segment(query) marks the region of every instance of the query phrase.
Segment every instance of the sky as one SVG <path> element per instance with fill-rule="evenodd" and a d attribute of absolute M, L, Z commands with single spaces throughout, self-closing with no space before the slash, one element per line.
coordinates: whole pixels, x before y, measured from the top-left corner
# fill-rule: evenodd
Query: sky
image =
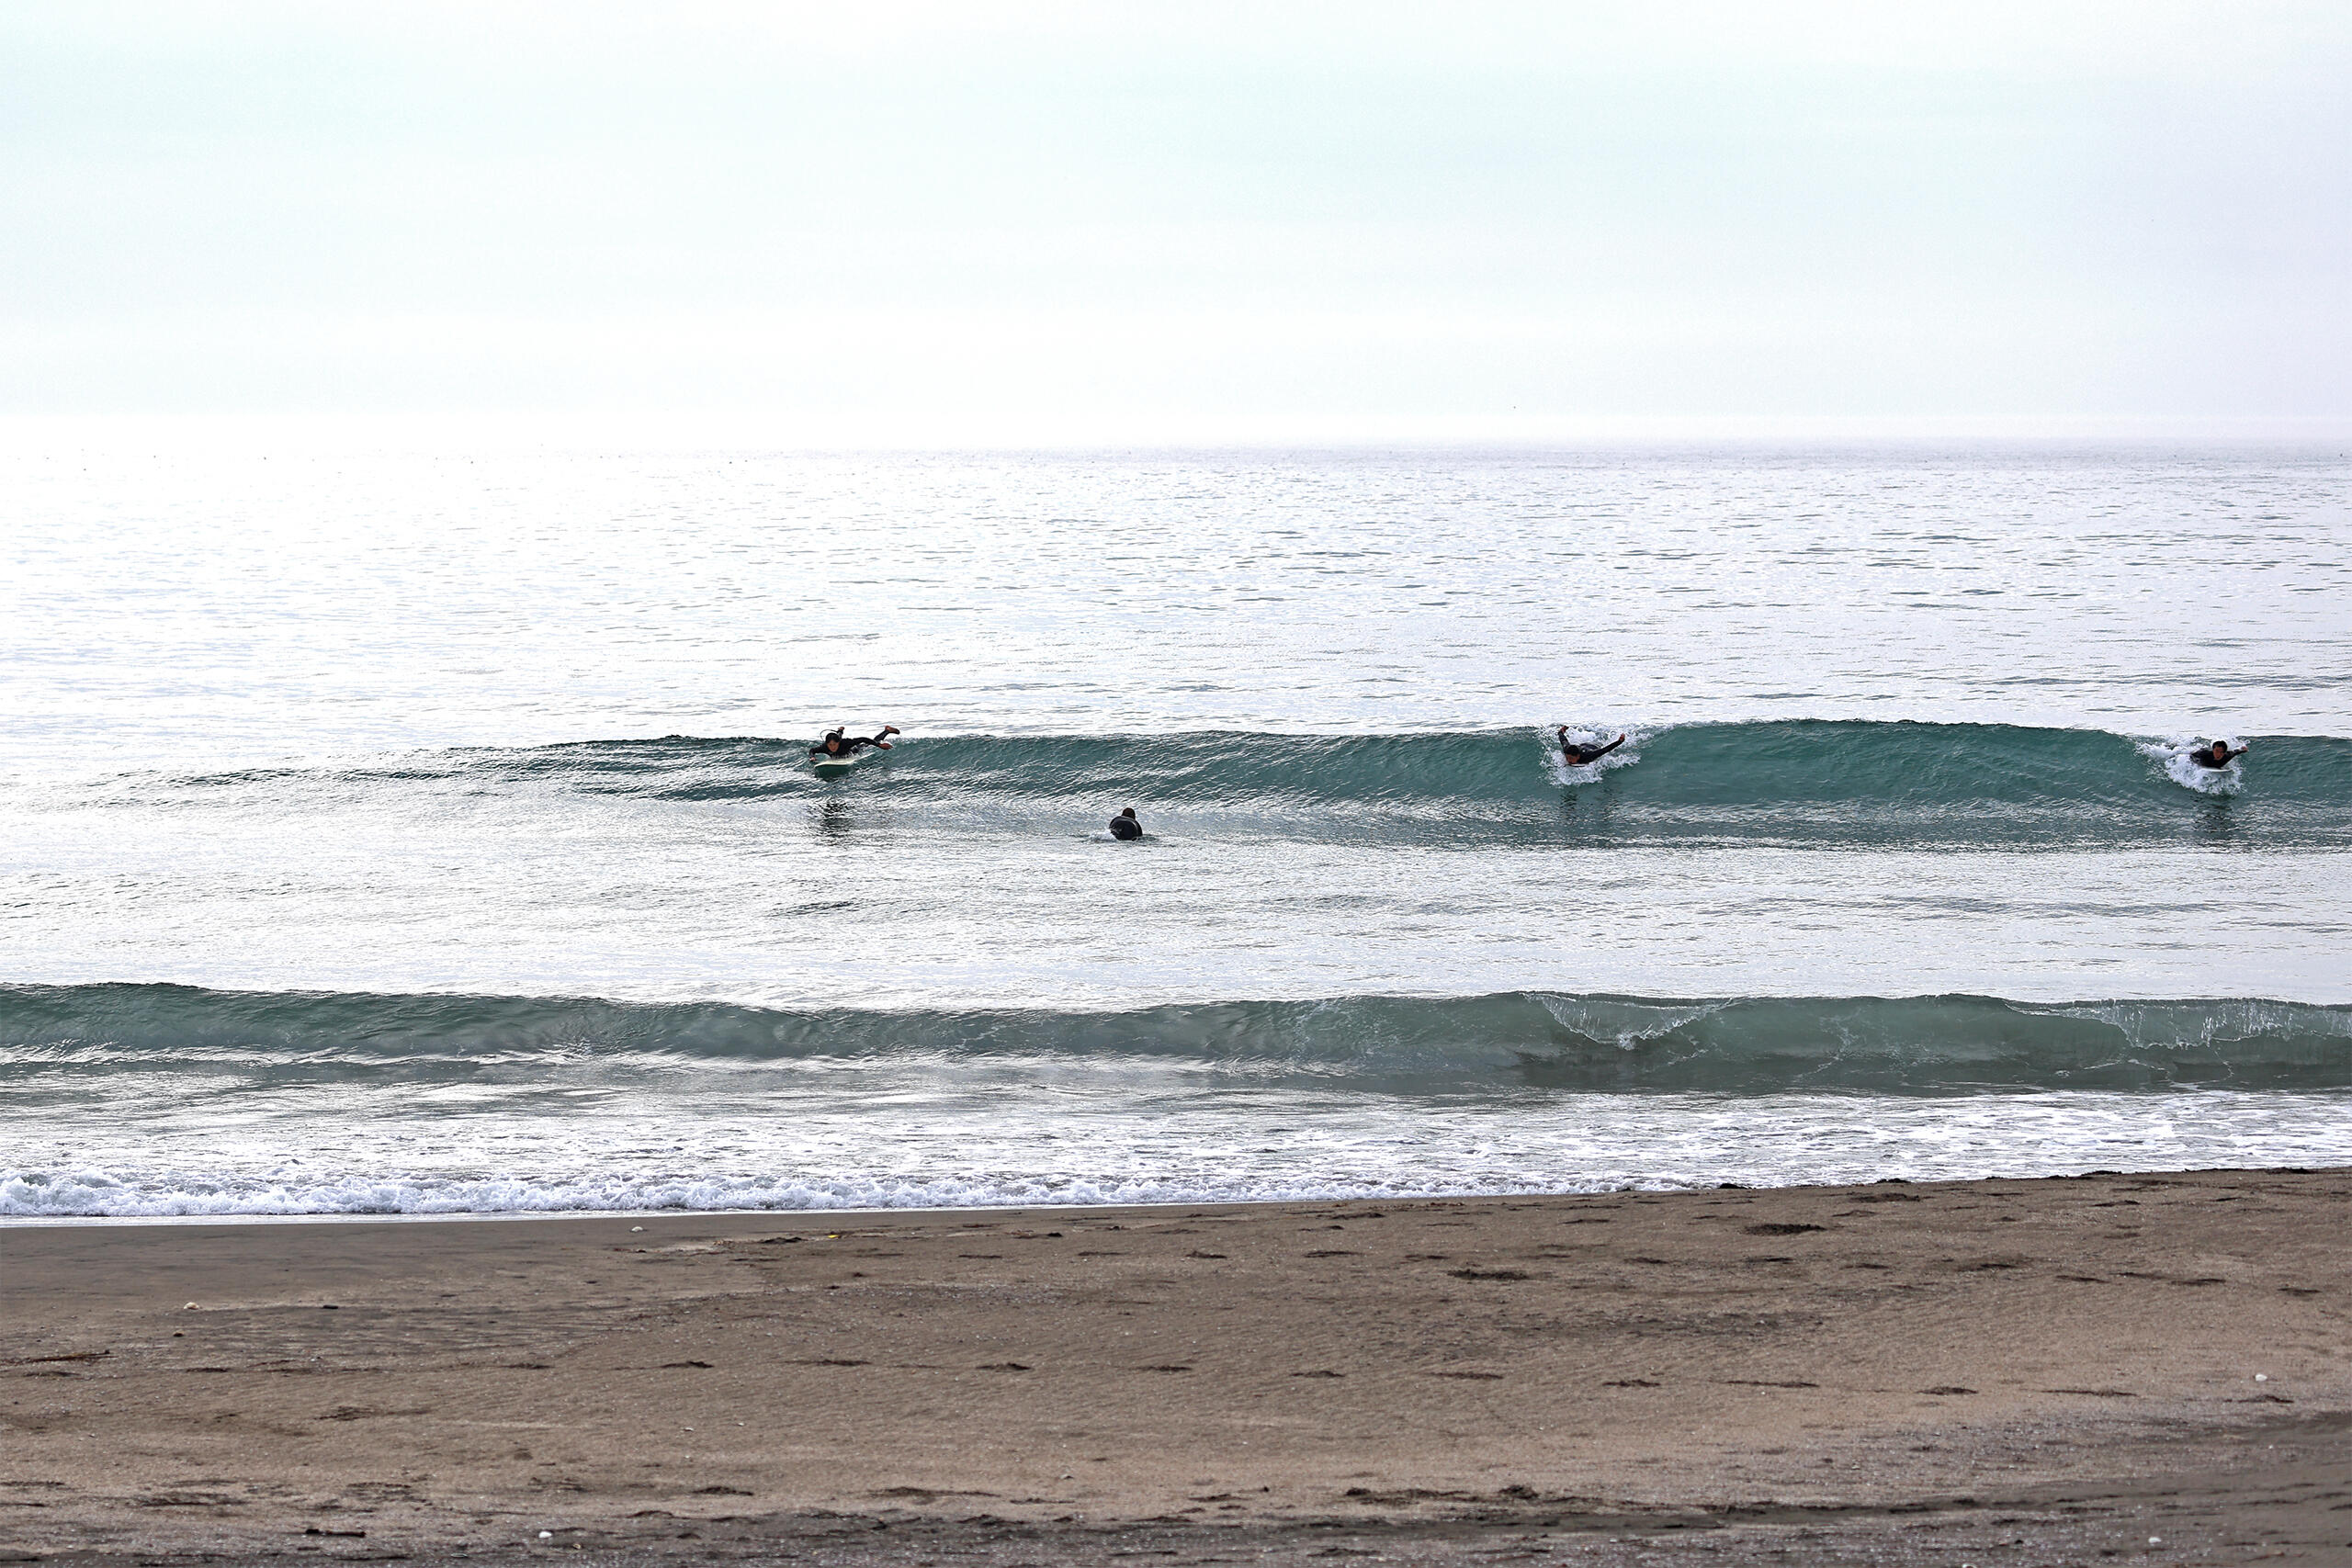
<path fill-rule="evenodd" d="M 20 419 L 247 416 L 665 419 L 815 442 L 1518 439 L 1600 428 L 2352 429 L 2352 5 L 2073 3 L 1209 4 L 265 3 L 0 4 L 0 414 Z"/>

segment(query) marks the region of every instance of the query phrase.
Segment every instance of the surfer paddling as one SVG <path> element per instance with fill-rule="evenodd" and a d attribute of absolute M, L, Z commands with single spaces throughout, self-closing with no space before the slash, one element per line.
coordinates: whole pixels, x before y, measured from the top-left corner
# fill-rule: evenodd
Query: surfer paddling
<path fill-rule="evenodd" d="M 2241 746 L 2233 750 L 2224 741 L 2217 739 L 2209 745 L 2198 747 L 2189 752 L 2189 761 L 2209 769 L 2217 770 L 2227 767 L 2233 761 L 2246 754 L 2249 748 Z"/>
<path fill-rule="evenodd" d="M 1571 766 L 1589 765 L 1623 745 L 1628 737 L 1623 732 L 1607 745 L 1589 746 L 1569 740 L 1567 726 L 1560 725 L 1557 731 L 1558 741 L 1565 761 Z"/>
<path fill-rule="evenodd" d="M 886 725 L 873 737 L 854 737 L 846 735 L 844 726 L 827 733 L 820 743 L 808 749 L 809 756 L 846 759 L 869 747 L 884 750 L 892 749 L 885 737 L 900 732 L 896 726 Z"/>

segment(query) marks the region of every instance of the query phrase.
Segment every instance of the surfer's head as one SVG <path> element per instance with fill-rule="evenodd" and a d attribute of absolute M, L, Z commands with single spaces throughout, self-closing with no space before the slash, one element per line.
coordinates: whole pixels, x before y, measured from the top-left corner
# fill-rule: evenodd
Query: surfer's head
<path fill-rule="evenodd" d="M 1118 815 L 1124 818 L 1133 820 L 1137 817 L 1135 807 L 1129 807 L 1121 810 Z"/>

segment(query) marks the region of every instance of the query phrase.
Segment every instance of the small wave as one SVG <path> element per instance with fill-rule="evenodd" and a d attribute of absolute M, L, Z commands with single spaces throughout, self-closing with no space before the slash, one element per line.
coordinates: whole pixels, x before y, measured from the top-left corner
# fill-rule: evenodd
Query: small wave
<path fill-rule="evenodd" d="M 710 1003 L 630 1003 L 583 998 L 225 992 L 162 985 L 0 987 L 0 1083 L 60 1073 L 223 1075 L 256 1083 L 616 1069 L 659 1071 L 729 1066 L 814 1066 L 845 1061 L 1062 1063 L 1114 1073 L 1146 1064 L 1266 1080 L 1289 1077 L 1407 1093 L 1512 1081 L 1557 1089 L 1748 1094 L 1796 1089 L 1915 1094 L 2044 1089 L 2352 1088 L 2352 1006 L 2223 998 L 2035 1003 L 1984 997 L 1655 998 L 1524 991 L 1465 998 L 1372 997 L 1169 1005 L 1125 1011 L 790 1010 Z"/>
<path fill-rule="evenodd" d="M 198 778 L 117 780 L 106 787 L 129 802 L 235 809 L 292 800 L 568 795 L 675 804 L 804 803 L 819 810 L 887 814 L 904 830 L 1028 832 L 1126 803 L 1198 833 L 1379 837 L 1409 842 L 1715 840 L 1809 847 L 1926 845 L 2073 848 L 2230 840 L 2250 846 L 2352 847 L 2352 739 L 2256 736 L 2251 759 L 2215 772 L 2196 767 L 2181 741 L 2012 726 L 1799 720 L 1629 728 L 1626 746 L 1594 764 L 1569 766 L 1551 729 L 1334 736 L 1227 733 L 1124 736 L 910 736 L 845 782 L 815 779 L 799 739 L 671 738 L 434 752 L 343 773 L 283 769 Z M 1601 741 L 1627 727 L 1571 726 L 1570 730 Z"/>

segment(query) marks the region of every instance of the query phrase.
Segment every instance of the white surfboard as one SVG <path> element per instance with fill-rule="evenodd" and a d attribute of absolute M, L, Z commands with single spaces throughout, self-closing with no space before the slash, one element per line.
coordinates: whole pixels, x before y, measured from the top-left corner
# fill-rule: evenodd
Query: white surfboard
<path fill-rule="evenodd" d="M 835 777 L 846 774 L 861 761 L 865 754 L 862 751 L 845 756 L 825 756 L 820 754 L 812 761 L 814 771 L 819 777 Z"/>

